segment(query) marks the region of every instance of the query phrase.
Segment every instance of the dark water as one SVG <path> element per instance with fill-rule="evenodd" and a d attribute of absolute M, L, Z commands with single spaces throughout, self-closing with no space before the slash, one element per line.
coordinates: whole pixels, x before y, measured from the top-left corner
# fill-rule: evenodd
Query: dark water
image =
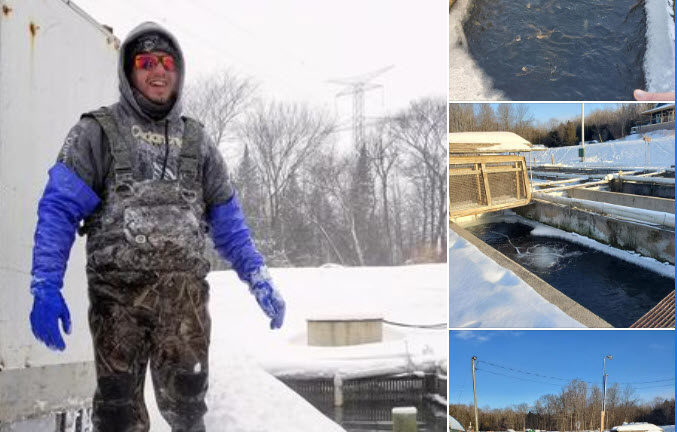
<path fill-rule="evenodd" d="M 532 228 L 524 224 L 492 223 L 468 228 L 474 234 L 493 247 L 543 279 L 551 285 L 616 327 L 628 327 L 643 315 L 674 289 L 674 280 L 593 249 L 563 240 L 530 235 Z"/>
<path fill-rule="evenodd" d="M 470 54 L 493 81 L 494 86 L 514 100 L 632 100 L 633 89 L 645 87 L 643 61 L 646 42 L 645 30 L 646 20 L 643 0 L 473 0 L 464 27 Z"/>
<path fill-rule="evenodd" d="M 436 404 L 423 401 L 416 404 L 393 405 L 392 403 L 352 403 L 340 408 L 335 407 L 330 403 L 309 400 L 317 409 L 340 425 L 349 432 L 386 431 L 392 431 L 392 408 L 396 406 L 417 406 L 418 432 L 445 432 L 446 426 L 446 413 L 443 407 Z"/>

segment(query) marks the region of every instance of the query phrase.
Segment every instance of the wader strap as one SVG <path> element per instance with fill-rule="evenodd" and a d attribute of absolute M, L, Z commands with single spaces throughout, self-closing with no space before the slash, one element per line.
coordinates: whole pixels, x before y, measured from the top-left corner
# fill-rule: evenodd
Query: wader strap
<path fill-rule="evenodd" d="M 202 125 L 197 121 L 188 117 L 182 117 L 184 124 L 184 130 L 183 143 L 179 157 L 179 164 L 178 168 L 181 185 L 183 189 L 194 189 L 193 183 L 198 180 L 198 167 L 200 154 L 200 144 L 203 131 Z"/>
<path fill-rule="evenodd" d="M 110 110 L 106 106 L 102 108 L 82 115 L 82 117 L 88 117 L 93 118 L 99 123 L 108 139 L 109 144 L 114 163 L 115 184 L 118 185 L 125 183 L 131 183 L 133 179 L 132 175 L 131 156 L 130 146 L 124 136 L 120 134 L 117 124 Z"/>

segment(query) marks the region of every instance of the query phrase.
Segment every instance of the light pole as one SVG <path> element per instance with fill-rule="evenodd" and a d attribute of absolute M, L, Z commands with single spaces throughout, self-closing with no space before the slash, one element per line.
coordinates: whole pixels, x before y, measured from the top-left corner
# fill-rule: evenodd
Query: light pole
<path fill-rule="evenodd" d="M 473 382 L 474 404 L 474 413 L 476 425 L 475 428 L 476 432 L 480 432 L 478 418 L 477 402 L 476 391 L 475 370 L 475 363 L 478 357 L 474 356 L 472 358 L 472 376 Z"/>
<path fill-rule="evenodd" d="M 614 356 L 610 355 L 603 356 L 603 400 L 601 417 L 601 421 L 600 432 L 603 432 L 605 429 L 605 413 L 606 409 L 605 405 L 606 393 L 606 389 L 607 375 L 605 369 L 605 363 L 606 359 L 612 360 Z"/>

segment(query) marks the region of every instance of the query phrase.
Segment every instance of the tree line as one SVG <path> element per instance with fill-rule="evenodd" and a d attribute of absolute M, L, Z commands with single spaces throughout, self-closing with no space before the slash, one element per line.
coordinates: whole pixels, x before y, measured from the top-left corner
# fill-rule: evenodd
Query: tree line
<path fill-rule="evenodd" d="M 540 397 L 531 405 L 524 403 L 504 408 L 484 408 L 479 410 L 478 417 L 481 431 L 504 431 L 508 429 L 521 430 L 533 429 L 559 431 L 599 430 L 600 425 L 603 393 L 599 386 L 594 386 L 580 380 L 571 380 L 558 394 L 548 394 Z M 630 385 L 621 387 L 617 382 L 606 388 L 606 428 L 609 429 L 624 422 L 648 422 L 657 425 L 673 425 L 675 418 L 675 399 L 656 398 L 648 402 L 640 402 L 636 396 L 636 390 Z M 466 428 L 474 421 L 474 406 L 469 404 L 451 404 L 448 412 Z"/>
<path fill-rule="evenodd" d="M 553 119 L 544 123 L 536 122 L 529 106 L 522 104 L 498 104 L 495 110 L 490 104 L 449 104 L 449 132 L 498 131 L 508 131 L 516 133 L 534 144 L 541 144 L 547 147 L 558 147 L 581 144 L 581 121 L 580 116 L 575 119 L 563 121 Z M 585 141 L 595 140 L 601 142 L 621 138 L 629 134 L 632 127 L 642 121 L 640 113 L 651 108 L 653 104 L 615 104 L 603 109 L 599 109 L 585 115 Z"/>
<path fill-rule="evenodd" d="M 365 128 L 364 140 L 347 150 L 339 148 L 337 120 L 328 112 L 305 103 L 268 100 L 258 94 L 258 88 L 251 79 L 226 71 L 187 86 L 185 104 L 187 114 L 201 120 L 213 141 L 223 147 L 239 143 L 241 154 L 237 163 L 229 167 L 232 179 L 257 245 L 272 266 L 315 266 L 327 263 L 346 265 L 393 265 L 424 262 L 443 262 L 446 258 L 446 164 L 447 142 L 445 133 L 446 109 L 444 97 L 412 100 L 408 107 Z M 212 262 L 219 269 L 219 261 L 212 250 Z"/>

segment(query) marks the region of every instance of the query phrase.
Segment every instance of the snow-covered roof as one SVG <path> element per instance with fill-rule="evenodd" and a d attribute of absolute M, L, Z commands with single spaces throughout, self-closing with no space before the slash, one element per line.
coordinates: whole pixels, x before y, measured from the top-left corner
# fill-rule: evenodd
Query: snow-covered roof
<path fill-rule="evenodd" d="M 675 108 L 675 104 L 673 103 L 667 103 L 665 104 L 658 104 L 653 108 L 642 112 L 641 114 L 650 114 L 656 112 L 662 111 Z"/>
<path fill-rule="evenodd" d="M 632 423 L 623 423 L 623 425 L 613 427 L 612 431 L 621 432 L 635 432 L 639 431 L 654 432 L 663 432 L 663 429 L 653 424 L 645 422 L 634 422 Z"/>
<path fill-rule="evenodd" d="M 528 141 L 516 134 L 511 132 L 458 132 L 454 133 L 449 133 L 450 153 L 495 153 L 518 152 L 527 152 L 532 151 L 532 144 Z"/>
<path fill-rule="evenodd" d="M 449 430 L 454 431 L 465 431 L 465 430 L 461 424 L 455 418 L 450 415 L 448 416 L 449 422 Z"/>

